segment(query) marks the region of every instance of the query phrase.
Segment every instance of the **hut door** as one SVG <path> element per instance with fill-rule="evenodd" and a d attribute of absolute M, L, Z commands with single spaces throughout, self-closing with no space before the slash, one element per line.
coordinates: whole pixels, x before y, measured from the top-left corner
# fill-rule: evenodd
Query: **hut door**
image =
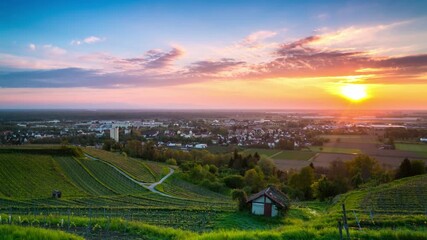
<path fill-rule="evenodd" d="M 272 204 L 270 203 L 265 203 L 264 206 L 264 215 L 268 217 L 271 217 L 272 211 Z"/>

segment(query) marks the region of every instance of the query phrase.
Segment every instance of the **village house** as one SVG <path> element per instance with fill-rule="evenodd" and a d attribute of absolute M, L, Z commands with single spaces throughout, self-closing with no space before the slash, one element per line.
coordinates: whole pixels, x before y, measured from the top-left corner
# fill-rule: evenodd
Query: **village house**
<path fill-rule="evenodd" d="M 255 215 L 263 215 L 267 217 L 274 217 L 278 215 L 280 211 L 286 211 L 290 205 L 290 201 L 288 197 L 283 193 L 274 187 L 271 186 L 249 197 L 246 203 L 250 204 L 251 213 Z"/>

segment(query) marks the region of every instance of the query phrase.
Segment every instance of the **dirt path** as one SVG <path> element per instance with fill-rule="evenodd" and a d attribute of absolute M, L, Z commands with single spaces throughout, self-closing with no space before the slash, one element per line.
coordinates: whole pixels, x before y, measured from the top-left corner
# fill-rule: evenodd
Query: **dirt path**
<path fill-rule="evenodd" d="M 85 153 L 84 152 L 85 157 L 89 158 L 89 159 L 97 161 L 101 161 L 106 164 L 113 168 L 121 174 L 130 180 L 139 185 L 147 189 L 152 192 L 163 196 L 172 198 L 176 198 L 176 197 L 166 194 L 155 189 L 156 186 L 162 183 L 169 177 L 174 173 L 174 169 L 170 168 L 169 169 L 169 173 L 157 182 L 152 183 L 148 183 L 136 180 L 123 171 L 118 168 L 112 164 L 105 161 L 101 159 L 96 158 Z"/>
<path fill-rule="evenodd" d="M 272 158 L 282 153 L 284 151 L 280 151 L 270 156 L 268 157 L 272 159 L 274 159 Z"/>

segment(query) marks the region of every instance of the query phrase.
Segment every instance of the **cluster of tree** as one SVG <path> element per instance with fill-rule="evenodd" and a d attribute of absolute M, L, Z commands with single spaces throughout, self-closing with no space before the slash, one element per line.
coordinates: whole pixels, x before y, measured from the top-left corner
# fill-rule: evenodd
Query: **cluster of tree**
<path fill-rule="evenodd" d="M 61 144 L 65 142 L 68 144 L 76 145 L 81 146 L 93 146 L 95 145 L 103 142 L 103 140 L 104 139 L 96 137 L 93 133 L 88 135 L 80 135 L 61 137 L 49 137 L 36 139 L 32 139 L 31 142 L 33 144 Z"/>
<path fill-rule="evenodd" d="M 323 146 L 323 144 L 328 142 L 331 141 L 327 138 L 317 137 L 315 137 L 310 140 L 312 141 L 310 141 L 313 146 Z"/>
<path fill-rule="evenodd" d="M 295 147 L 294 141 L 290 140 L 282 139 L 280 139 L 276 147 L 279 149 L 284 150 L 294 150 L 294 145 Z"/>
<path fill-rule="evenodd" d="M 136 140 L 131 140 L 119 147 L 130 156 L 159 161 L 178 166 L 182 170 L 180 174 L 182 178 L 192 183 L 200 185 L 217 192 L 228 192 L 233 189 L 241 191 L 234 196 L 237 200 L 248 195 L 255 193 L 272 184 L 294 199 L 307 200 L 316 198 L 321 200 L 330 199 L 337 195 L 359 187 L 363 184 L 370 183 L 378 184 L 388 182 L 395 178 L 400 178 L 425 173 L 425 162 L 404 160 L 398 170 L 388 170 L 381 167 L 377 160 L 366 155 L 358 155 L 353 159 L 345 162 L 339 160 L 331 162 L 329 167 L 316 167 L 312 164 L 297 171 L 286 172 L 279 170 L 271 159 L 260 157 L 259 153 L 243 155 L 236 150 L 231 154 L 214 154 L 205 150 L 184 151 L 156 146 L 153 142 L 143 142 Z M 105 144 L 112 150 L 116 143 L 112 142 L 112 145 Z"/>
<path fill-rule="evenodd" d="M 400 165 L 396 172 L 395 178 L 397 179 L 418 175 L 425 174 L 426 172 L 425 162 L 421 160 L 412 160 L 412 161 L 407 158 L 405 158 Z"/>
<path fill-rule="evenodd" d="M 150 141 L 144 142 L 137 140 L 130 140 L 123 144 L 118 143 L 111 139 L 104 140 L 103 149 L 109 151 L 121 151 L 125 152 L 128 156 L 133 157 L 140 158 L 148 160 L 161 162 L 165 162 L 170 159 L 174 159 L 177 165 L 179 165 L 187 161 L 192 161 L 196 163 L 207 164 L 211 164 L 217 166 L 217 167 L 228 164 L 228 161 L 230 157 L 230 154 L 215 154 L 210 152 L 206 150 L 199 150 L 183 151 L 178 149 L 174 149 L 163 147 L 158 147 L 154 142 Z"/>
<path fill-rule="evenodd" d="M 316 198 L 322 200 L 332 198 L 337 195 L 360 187 L 360 185 L 367 183 L 378 184 L 388 182 L 395 178 L 399 178 L 412 176 L 426 173 L 425 161 L 411 161 L 407 159 L 403 160 L 399 168 L 395 170 L 388 170 L 381 167 L 377 160 L 366 155 L 359 155 L 352 160 L 344 162 L 342 161 L 333 161 L 328 168 L 316 168 L 312 165 L 301 169 L 299 172 L 295 172 L 288 174 L 288 178 L 287 185 L 284 189 L 291 197 L 306 200 Z"/>
<path fill-rule="evenodd" d="M 384 136 L 387 138 L 390 138 L 404 140 L 417 138 L 426 137 L 427 135 L 427 130 L 421 129 L 415 129 L 395 128 L 388 128 L 390 129 L 386 129 Z"/>
<path fill-rule="evenodd" d="M 179 164 L 184 179 L 193 183 L 202 185 L 214 191 L 222 192 L 226 192 L 232 189 L 239 189 L 243 191 L 247 194 L 255 193 L 261 190 L 270 184 L 275 183 L 273 184 L 279 183 L 277 176 L 278 171 L 273 161 L 269 159 L 260 157 L 258 153 L 246 155 L 239 154 L 237 150 L 235 150 L 233 155 L 231 156 L 226 164 L 215 165 L 207 162 L 203 162 L 187 161 Z"/>

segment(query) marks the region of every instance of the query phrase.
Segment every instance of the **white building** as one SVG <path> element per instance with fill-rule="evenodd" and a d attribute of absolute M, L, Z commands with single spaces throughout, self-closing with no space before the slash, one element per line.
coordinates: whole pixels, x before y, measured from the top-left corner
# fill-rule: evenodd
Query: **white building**
<path fill-rule="evenodd" d="M 203 149 L 207 148 L 207 144 L 197 144 L 193 146 L 195 147 L 193 148 L 199 149 Z"/>
<path fill-rule="evenodd" d="M 110 129 L 110 138 L 116 140 L 114 141 L 119 142 L 119 127 L 114 127 Z"/>

